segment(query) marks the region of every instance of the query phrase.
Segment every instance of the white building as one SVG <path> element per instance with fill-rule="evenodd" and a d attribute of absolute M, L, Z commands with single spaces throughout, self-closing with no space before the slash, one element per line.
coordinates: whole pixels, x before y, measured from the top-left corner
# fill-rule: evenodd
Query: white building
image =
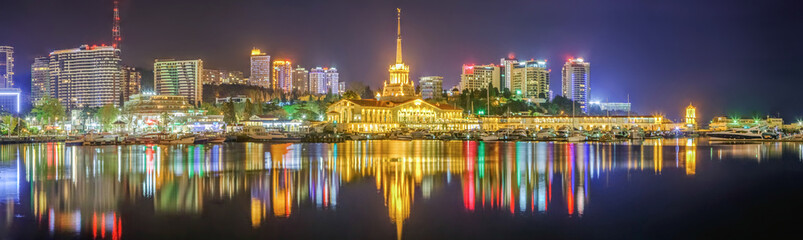
<path fill-rule="evenodd" d="M 421 95 L 422 99 L 435 99 L 440 98 L 443 90 L 442 85 L 443 77 L 439 76 L 426 76 L 420 78 L 419 83 Z"/>
<path fill-rule="evenodd" d="M 581 57 L 576 59 L 569 59 L 564 65 L 562 71 L 562 95 L 571 100 L 578 102 L 579 106 L 583 113 L 587 113 L 587 105 L 590 95 L 590 63 L 584 61 Z"/>
<path fill-rule="evenodd" d="M 41 100 L 46 96 L 51 96 L 51 92 L 49 74 L 49 57 L 36 57 L 31 67 L 31 99 L 35 104 Z"/>
<path fill-rule="evenodd" d="M 154 88 L 158 95 L 172 95 L 185 96 L 189 103 L 199 107 L 202 101 L 203 75 L 203 61 L 199 59 L 195 60 L 171 60 L 173 59 L 161 60 L 157 59 L 154 64 Z"/>
<path fill-rule="evenodd" d="M 14 48 L 9 46 L 0 46 L 0 88 L 12 88 L 14 83 L 13 82 L 14 70 L 13 72 L 14 60 L 13 54 L 14 52 Z"/>
<path fill-rule="evenodd" d="M 259 86 L 265 88 L 269 88 L 273 87 L 270 82 L 271 72 L 271 67 L 270 56 L 265 53 L 262 53 L 261 50 L 254 48 L 251 53 L 250 62 L 251 63 L 250 70 L 249 84 L 255 86 Z"/>
<path fill-rule="evenodd" d="M 118 107 L 123 105 L 120 98 L 122 87 L 121 81 L 122 77 L 120 50 L 110 46 L 93 46 L 83 45 L 78 48 L 59 50 L 50 53 L 49 62 L 50 96 L 58 99 L 69 110 L 87 107 L 101 107 L 108 104 L 113 104 Z"/>

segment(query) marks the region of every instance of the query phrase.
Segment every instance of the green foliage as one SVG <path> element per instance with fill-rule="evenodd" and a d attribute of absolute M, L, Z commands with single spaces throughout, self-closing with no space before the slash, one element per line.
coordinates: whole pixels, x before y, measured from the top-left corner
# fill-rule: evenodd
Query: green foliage
<path fill-rule="evenodd" d="M 115 106 L 111 104 L 107 104 L 100 108 L 97 112 L 98 120 L 103 128 L 104 131 L 107 131 L 111 129 L 113 124 L 117 119 L 120 112 Z"/>
<path fill-rule="evenodd" d="M 200 107 L 200 109 L 206 111 L 206 114 L 209 115 L 219 115 L 222 113 L 220 109 L 216 106 L 212 104 L 208 103 L 202 103 Z"/>
<path fill-rule="evenodd" d="M 64 119 L 66 115 L 66 111 L 63 105 L 59 101 L 58 99 L 52 98 L 46 95 L 43 99 L 36 103 L 36 106 L 32 109 L 31 114 L 40 122 L 46 124 L 52 124 L 56 123 L 56 121 Z"/>
<path fill-rule="evenodd" d="M 5 115 L 1 117 L 0 116 L 0 120 L 2 120 L 2 124 L 0 124 L 0 129 L 4 134 L 8 135 L 12 135 L 18 127 L 20 119 L 11 115 Z"/>
<path fill-rule="evenodd" d="M 251 117 L 254 111 L 254 107 L 252 103 L 249 98 L 244 104 L 244 105 L 241 116 L 243 117 L 241 119 L 247 120 L 248 119 Z"/>
<path fill-rule="evenodd" d="M 222 110 L 224 117 L 224 121 L 228 124 L 232 125 L 237 123 L 237 118 L 235 108 L 233 103 L 231 102 L 227 102 L 222 105 Z"/>
<path fill-rule="evenodd" d="M 356 92 L 352 90 L 345 91 L 342 97 L 344 99 L 356 100 L 360 100 L 361 98 L 361 96 Z"/>

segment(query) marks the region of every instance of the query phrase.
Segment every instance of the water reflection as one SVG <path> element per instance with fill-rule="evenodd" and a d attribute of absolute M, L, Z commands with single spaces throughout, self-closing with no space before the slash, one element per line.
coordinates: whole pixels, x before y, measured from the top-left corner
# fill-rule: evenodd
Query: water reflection
<path fill-rule="evenodd" d="M 376 191 L 383 196 L 389 222 L 395 224 L 397 237 L 401 238 L 405 221 L 409 218 L 416 200 L 426 200 L 446 185 L 458 184 L 462 194 L 462 207 L 469 213 L 484 211 L 504 212 L 512 215 L 556 213 L 572 217 L 582 217 L 587 208 L 593 207 L 593 186 L 605 186 L 594 182 L 605 181 L 614 172 L 637 172 L 661 175 L 673 171 L 687 175 L 696 175 L 700 155 L 710 155 L 709 159 L 737 158 L 764 161 L 790 151 L 798 158 L 803 158 L 800 144 L 711 145 L 696 139 L 668 139 L 619 144 L 597 143 L 568 144 L 539 142 L 517 142 L 363 141 L 334 144 L 285 144 L 235 143 L 219 145 L 165 146 L 158 145 L 74 147 L 56 143 L 0 146 L 0 195 L 5 201 L 5 224 L 10 227 L 16 214 L 32 216 L 42 229 L 55 233 L 89 234 L 94 238 L 118 239 L 122 236 L 126 220 L 120 213 L 121 204 L 152 202 L 152 211 L 159 215 L 199 215 L 210 201 L 231 201 L 241 194 L 250 195 L 250 225 L 258 229 L 271 219 L 292 217 L 301 208 L 311 208 L 317 211 L 337 211 L 341 186 L 367 179 L 375 182 Z M 19 210 L 14 206 L 31 206 Z"/>

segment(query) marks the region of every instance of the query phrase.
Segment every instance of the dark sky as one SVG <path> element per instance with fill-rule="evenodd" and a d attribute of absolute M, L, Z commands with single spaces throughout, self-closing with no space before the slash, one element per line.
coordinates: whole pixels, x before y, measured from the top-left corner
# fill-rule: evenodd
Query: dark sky
<path fill-rule="evenodd" d="M 338 1 L 174 0 L 122 0 L 123 59 L 125 64 L 151 69 L 155 58 L 202 58 L 207 68 L 248 71 L 250 49 L 258 46 L 275 58 L 289 59 L 305 67 L 332 66 L 340 69 L 342 81 L 368 83 L 376 90 L 387 77 L 387 68 L 394 61 L 395 7 L 402 8 L 403 41 L 405 62 L 410 65 L 412 78 L 428 75 L 443 75 L 445 88 L 458 84 L 461 65 L 465 63 L 497 63 L 511 52 L 521 59 L 546 58 L 552 70 L 551 89 L 560 93 L 560 68 L 567 57 L 582 57 L 591 62 L 592 99 L 626 101 L 628 93 L 635 110 L 644 113 L 662 113 L 675 120 L 692 100 L 706 122 L 715 114 L 767 115 L 779 113 L 789 121 L 803 116 L 799 94 L 803 85 L 800 77 L 803 29 L 802 1 L 701 0 L 649 1 L 622 0 L 478 1 L 395 1 L 361 0 Z M 16 85 L 29 89 L 32 57 L 48 54 L 52 50 L 77 47 L 81 44 L 109 43 L 111 38 L 111 0 L 1 0 L 0 44 L 16 47 Z"/>

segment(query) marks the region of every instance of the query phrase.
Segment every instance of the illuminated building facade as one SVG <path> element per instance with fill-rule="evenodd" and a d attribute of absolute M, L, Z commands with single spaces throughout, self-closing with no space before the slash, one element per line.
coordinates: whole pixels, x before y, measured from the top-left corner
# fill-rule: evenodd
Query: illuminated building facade
<path fill-rule="evenodd" d="M 510 57 L 500 59 L 500 65 L 502 70 L 500 84 L 502 86 L 498 86 L 500 90 L 503 89 L 511 89 L 511 82 L 512 72 L 511 72 L 514 67 L 514 65 L 518 63 L 518 60 L 514 58 L 512 56 Z"/>
<path fill-rule="evenodd" d="M 327 68 L 329 69 L 325 69 L 325 74 L 327 87 L 328 91 L 329 91 L 334 94 L 340 94 L 341 92 L 340 87 L 339 74 L 336 68 Z"/>
<path fill-rule="evenodd" d="M 427 129 L 435 131 L 458 130 L 464 130 L 477 127 L 476 123 L 462 117 L 462 109 L 444 103 L 431 103 L 418 99 L 409 100 L 402 102 L 398 102 L 379 100 L 354 100 L 344 99 L 330 105 L 327 109 L 327 121 L 345 126 L 345 130 L 356 132 L 386 132 L 404 127 L 415 129 Z"/>
<path fill-rule="evenodd" d="M 20 105 L 21 89 L 17 88 L 0 88 L 0 112 L 4 112 L 16 114 L 20 114 Z"/>
<path fill-rule="evenodd" d="M 50 87 L 49 66 L 49 57 L 36 57 L 31 67 L 31 99 L 35 104 L 41 100 L 46 96 L 51 96 L 52 91 Z"/>
<path fill-rule="evenodd" d="M 14 62 L 14 48 L 10 46 L 0 46 L 0 88 L 12 88 L 14 84 L 13 82 L 14 70 L 13 72 Z"/>
<path fill-rule="evenodd" d="M 685 119 L 685 123 L 687 127 L 693 128 L 693 129 L 697 127 L 696 119 L 697 121 L 696 113 L 696 109 L 690 102 L 690 105 L 686 108 Z"/>
<path fill-rule="evenodd" d="M 316 94 L 321 94 L 321 95 L 330 93 L 335 94 L 340 94 L 339 74 L 336 68 L 327 68 L 317 67 L 310 70 L 309 74 L 309 78 L 311 93 Z"/>
<path fill-rule="evenodd" d="M 501 76 L 500 71 L 500 67 L 492 64 L 487 65 L 463 65 L 459 90 L 462 92 L 468 90 L 470 91 L 483 89 L 487 88 L 489 83 L 495 87 L 500 86 L 500 80 Z"/>
<path fill-rule="evenodd" d="M 442 87 L 443 77 L 439 76 L 426 76 L 420 78 L 419 84 L 421 93 L 421 97 L 424 99 L 440 99 L 443 89 Z"/>
<path fill-rule="evenodd" d="M 527 98 L 534 98 L 549 99 L 549 91 L 550 71 L 547 67 L 546 60 L 531 60 L 527 61 L 517 62 L 510 65 L 511 69 L 505 68 L 505 72 L 510 74 L 509 79 L 510 79 L 509 86 L 511 93 Z M 508 75 L 504 77 L 508 80 Z"/>
<path fill-rule="evenodd" d="M 122 71 L 121 75 L 122 77 L 121 88 L 122 86 L 121 94 L 122 102 L 129 101 L 130 97 L 136 94 L 139 94 L 141 90 L 141 73 L 133 67 L 124 66 L 120 68 Z"/>
<path fill-rule="evenodd" d="M 58 99 L 65 106 L 67 110 L 71 110 L 86 107 L 101 107 L 108 104 L 112 104 L 118 107 L 123 104 L 120 97 L 122 86 L 122 71 L 120 55 L 120 50 L 110 46 L 93 46 L 83 45 L 78 48 L 59 50 L 50 53 L 49 64 L 49 72 L 51 96 Z"/>
<path fill-rule="evenodd" d="M 402 60 L 401 30 L 400 25 L 400 9 L 397 9 L 397 22 L 398 26 L 397 31 L 396 61 L 395 64 L 389 67 L 389 77 L 388 81 L 385 81 L 383 85 L 383 89 L 381 97 L 384 100 L 393 100 L 397 101 L 415 98 L 415 90 L 414 83 L 409 78 L 409 66 L 405 65 Z"/>
<path fill-rule="evenodd" d="M 203 84 L 215 85 L 228 84 L 246 84 L 243 72 L 239 71 L 222 70 L 210 69 L 203 69 Z"/>
<path fill-rule="evenodd" d="M 486 117 L 481 117 L 482 129 L 488 131 L 493 131 L 504 128 L 514 129 L 521 128 L 535 130 L 539 130 L 545 128 L 551 128 L 555 130 L 574 127 L 584 129 L 593 129 L 598 128 L 602 130 L 609 130 L 615 127 L 623 129 L 629 129 L 634 126 L 647 130 L 666 130 L 673 125 L 670 121 L 660 116 L 579 116 L 575 117 L 565 116 L 517 116 L 513 117 L 495 116 L 490 116 Z"/>
<path fill-rule="evenodd" d="M 600 107 L 600 110 L 605 111 L 629 112 L 630 112 L 631 108 L 631 103 L 621 102 L 603 102 L 593 101 L 588 104 L 592 106 L 596 105 Z"/>
<path fill-rule="evenodd" d="M 161 60 L 157 59 L 154 64 L 154 87 L 158 95 L 172 95 L 185 96 L 190 103 L 199 107 L 202 100 L 203 86 L 202 82 L 203 72 L 203 61 L 199 59 L 195 60 L 171 60 L 173 59 Z"/>
<path fill-rule="evenodd" d="M 581 58 L 569 59 L 564 65 L 562 69 L 562 95 L 569 99 L 577 102 L 580 106 L 578 106 L 584 114 L 588 112 L 587 105 L 590 95 L 590 63 L 585 61 Z"/>
<path fill-rule="evenodd" d="M 325 71 L 322 67 L 317 67 L 310 70 L 309 75 L 310 88 L 310 92 L 316 94 L 326 94 L 328 91 L 326 87 L 326 82 L 327 84 Z"/>
<path fill-rule="evenodd" d="M 292 73 L 293 85 L 293 89 L 301 93 L 306 93 L 311 92 L 310 86 L 309 75 L 309 71 L 306 69 L 299 66 L 298 67 L 294 69 Z"/>
<path fill-rule="evenodd" d="M 280 90 L 286 93 L 290 93 L 294 89 L 293 82 L 293 78 L 292 74 L 294 70 L 292 66 L 290 61 L 282 60 L 277 60 L 273 62 L 272 78 L 272 82 L 275 87 L 274 90 Z"/>
<path fill-rule="evenodd" d="M 272 88 L 271 81 L 271 65 L 270 56 L 263 52 L 259 49 L 254 48 L 251 52 L 250 63 L 251 63 L 250 70 L 250 74 L 249 81 L 250 85 L 263 87 L 264 88 Z"/>

